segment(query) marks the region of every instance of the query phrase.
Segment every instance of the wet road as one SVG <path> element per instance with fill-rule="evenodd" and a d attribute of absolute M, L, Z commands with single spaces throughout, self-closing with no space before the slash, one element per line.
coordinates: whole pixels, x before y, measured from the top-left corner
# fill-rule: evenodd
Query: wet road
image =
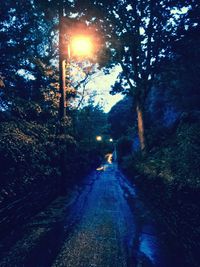
<path fill-rule="evenodd" d="M 144 206 L 138 197 L 134 188 L 123 175 L 119 170 L 116 164 L 106 164 L 103 171 L 93 173 L 88 179 L 88 183 L 73 207 L 66 221 L 66 227 L 68 227 L 69 222 L 73 222 L 74 226 L 64 241 L 60 250 L 51 267 L 172 267 L 166 254 L 165 250 L 162 246 L 156 232 L 156 226 L 152 215 Z"/>

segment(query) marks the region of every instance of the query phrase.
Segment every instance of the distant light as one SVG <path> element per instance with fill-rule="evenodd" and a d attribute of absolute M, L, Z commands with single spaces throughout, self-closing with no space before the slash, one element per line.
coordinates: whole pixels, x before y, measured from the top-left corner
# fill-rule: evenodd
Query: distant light
<path fill-rule="evenodd" d="M 102 141 L 102 136 L 96 136 L 96 140 L 98 141 Z"/>
<path fill-rule="evenodd" d="M 111 142 L 113 142 L 113 139 L 111 138 L 108 140 Z"/>
<path fill-rule="evenodd" d="M 106 158 L 108 163 L 111 164 L 112 164 L 113 154 L 111 153 L 107 154 L 106 153 L 105 158 Z"/>

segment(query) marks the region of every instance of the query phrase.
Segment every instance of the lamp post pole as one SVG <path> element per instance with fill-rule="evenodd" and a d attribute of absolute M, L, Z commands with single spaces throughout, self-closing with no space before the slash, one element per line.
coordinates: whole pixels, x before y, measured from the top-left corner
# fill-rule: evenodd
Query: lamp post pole
<path fill-rule="evenodd" d="M 67 90 L 69 90 L 70 78 L 70 45 L 74 48 L 71 38 L 72 37 L 70 29 L 71 25 L 72 24 L 68 23 L 68 30 L 66 36 L 66 20 L 64 12 L 64 0 L 60 0 L 59 5 L 59 86 L 60 94 L 59 113 L 59 117 L 61 125 L 60 130 L 60 134 L 65 134 L 66 132 L 65 122 L 66 116 L 67 100 L 66 98 L 67 94 Z M 66 155 L 66 148 L 64 138 L 61 145 L 60 161 L 60 165 L 61 175 L 59 183 L 60 192 L 61 194 L 65 193 L 66 177 L 66 162 L 67 164 Z M 78 40 L 78 45 L 76 41 L 76 50 L 79 50 L 80 55 L 83 56 L 87 52 L 91 50 L 91 44 L 88 44 L 87 40 Z M 67 52 L 66 50 L 67 47 Z M 74 53 L 73 49 L 72 50 Z"/>
<path fill-rule="evenodd" d="M 64 42 L 65 42 L 64 38 L 64 34 L 63 25 L 64 25 L 63 21 L 64 15 L 64 10 L 63 3 L 64 2 L 60 1 L 59 10 L 59 79 L 60 97 L 60 104 L 59 109 L 60 119 L 61 121 L 65 119 L 66 117 L 66 78 L 65 74 L 66 64 L 64 54 Z"/>
<path fill-rule="evenodd" d="M 61 134 L 65 134 L 65 124 L 64 126 L 66 115 L 66 73 L 65 75 L 66 63 L 64 53 L 64 8 L 63 1 L 60 1 L 59 6 L 59 88 L 60 94 L 59 113 L 59 117 L 61 125 L 60 126 L 60 130 L 59 130 Z M 63 147 L 60 154 L 60 165 L 61 175 L 59 181 L 59 192 L 61 195 L 65 194 L 65 187 L 66 187 L 65 183 L 66 183 L 65 179 L 66 175 L 65 170 L 66 170 L 65 166 L 66 162 L 66 152 Z"/>

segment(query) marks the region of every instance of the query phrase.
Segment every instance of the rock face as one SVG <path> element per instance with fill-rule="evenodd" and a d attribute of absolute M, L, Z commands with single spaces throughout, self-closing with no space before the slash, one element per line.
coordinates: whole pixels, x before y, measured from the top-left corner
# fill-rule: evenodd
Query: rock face
<path fill-rule="evenodd" d="M 123 100 L 119 101 L 116 105 L 112 107 L 111 112 L 110 110 L 108 118 L 110 125 L 111 123 L 111 128 L 112 134 L 115 139 L 119 138 L 127 133 L 128 128 L 133 126 L 136 121 L 136 114 L 134 114 L 133 99 L 130 97 L 125 97 Z"/>

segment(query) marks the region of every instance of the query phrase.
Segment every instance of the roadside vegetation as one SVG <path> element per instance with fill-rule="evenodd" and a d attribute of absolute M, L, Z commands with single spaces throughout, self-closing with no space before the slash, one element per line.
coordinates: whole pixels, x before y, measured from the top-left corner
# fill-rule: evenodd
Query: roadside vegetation
<path fill-rule="evenodd" d="M 137 184 L 143 197 L 145 198 L 159 221 L 162 228 L 164 240 L 172 247 L 175 252 L 173 256 L 183 258 L 183 262 L 187 263 L 187 266 L 199 266 L 200 259 L 199 254 L 200 245 L 199 240 L 199 235 L 200 209 L 199 205 L 200 193 L 200 170 L 199 166 L 200 158 L 200 145 L 199 141 L 200 123 L 198 122 L 190 123 L 182 121 L 170 134 L 169 130 L 161 142 L 147 154 L 143 155 L 136 153 L 126 156 L 121 159 L 121 167 L 133 183 Z"/>
<path fill-rule="evenodd" d="M 148 199 L 165 230 L 167 239 L 180 253 L 189 267 L 200 267 L 199 253 L 200 249 L 199 237 L 200 231 L 199 205 L 200 189 L 200 143 L 199 138 L 200 126 L 200 4 L 198 0 L 171 0 L 155 1 L 151 0 L 97 1 L 29 0 L 25 1 L 7 1 L 1 6 L 0 27 L 0 52 L 1 56 L 0 77 L 0 236 L 6 234 L 15 225 L 22 223 L 46 205 L 58 195 L 67 194 L 69 189 L 82 181 L 87 173 L 98 166 L 105 154 L 111 151 L 116 143 L 119 165 L 139 187 Z M 61 71 L 59 74 L 59 60 L 67 51 L 62 46 L 63 37 L 68 37 L 76 26 L 84 22 L 84 26 L 90 26 L 98 37 L 94 43 L 97 53 L 91 62 L 71 60 L 67 75 L 67 92 L 64 101 L 60 101 L 61 91 Z M 114 106 L 106 115 L 99 106 L 94 104 L 92 93 L 88 91 L 87 84 L 98 70 L 103 70 L 105 75 L 111 72 L 116 66 L 122 68 L 111 90 L 111 94 L 123 93 L 125 98 Z M 66 119 L 62 119 L 60 106 L 67 114 Z M 94 84 L 93 92 L 98 92 L 98 85 Z M 66 32 L 66 36 L 61 36 L 61 28 Z M 96 140 L 96 136 L 101 136 L 101 141 Z M 112 136 L 113 144 L 108 141 Z"/>
<path fill-rule="evenodd" d="M 88 106 L 79 111 L 76 111 L 76 132 L 74 132 L 73 121 L 70 117 L 67 123 L 67 131 L 64 135 L 59 133 L 59 125 L 56 121 L 56 117 L 48 121 L 41 120 L 42 112 L 38 114 L 34 111 L 38 117 L 34 119 L 26 119 L 27 112 L 21 110 L 20 116 L 10 109 L 10 110 L 0 112 L 1 119 L 0 132 L 0 158 L 1 162 L 0 167 L 0 203 L 1 229 L 10 229 L 11 226 L 22 222 L 43 207 L 60 194 L 66 194 L 73 186 L 82 181 L 85 175 L 98 166 L 103 159 L 105 153 L 109 150 L 108 143 L 103 142 L 99 144 L 96 139 L 96 134 L 104 135 L 107 133 L 106 122 L 106 114 L 98 107 Z M 99 118 L 98 123 L 95 118 L 97 115 Z"/>
<path fill-rule="evenodd" d="M 200 158 L 200 143 L 199 139 L 200 127 L 200 112 L 199 101 L 200 97 L 199 90 L 200 83 L 199 76 L 199 56 L 195 55 L 199 47 L 196 47 L 199 42 L 199 38 L 195 38 L 197 29 L 190 32 L 180 41 L 176 41 L 173 45 L 173 58 L 164 61 L 150 94 L 145 103 L 145 127 L 146 143 L 148 148 L 144 151 L 140 151 L 138 145 L 137 127 L 136 123 L 125 123 L 123 129 L 116 131 L 115 124 L 111 121 L 119 116 L 121 111 L 116 105 L 110 113 L 109 118 L 111 122 L 111 128 L 119 138 L 117 147 L 118 149 L 118 159 L 121 167 L 131 180 L 139 186 L 141 193 L 148 199 L 148 203 L 154 211 L 163 228 L 163 233 L 164 237 L 179 255 L 187 266 L 193 266 L 198 267 L 200 262 L 199 254 L 200 246 L 199 238 L 200 228 L 200 211 L 199 207 L 200 191 L 200 170 L 199 166 Z"/>

